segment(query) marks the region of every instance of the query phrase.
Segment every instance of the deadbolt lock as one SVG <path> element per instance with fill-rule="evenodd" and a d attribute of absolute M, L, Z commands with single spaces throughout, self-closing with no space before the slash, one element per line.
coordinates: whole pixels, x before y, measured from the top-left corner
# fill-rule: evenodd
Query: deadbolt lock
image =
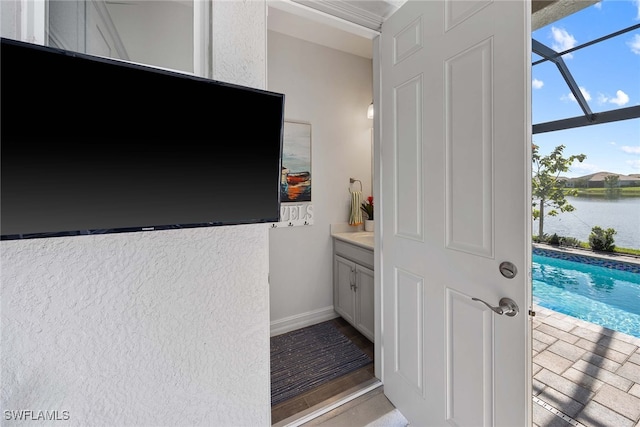
<path fill-rule="evenodd" d="M 501 274 L 506 278 L 510 279 L 514 278 L 517 274 L 517 270 L 516 266 L 512 263 L 507 261 L 500 263 L 499 269 Z"/>

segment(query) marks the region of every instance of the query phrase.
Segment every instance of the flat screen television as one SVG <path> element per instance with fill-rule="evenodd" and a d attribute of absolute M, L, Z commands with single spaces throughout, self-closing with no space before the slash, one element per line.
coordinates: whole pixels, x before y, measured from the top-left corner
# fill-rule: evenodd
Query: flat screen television
<path fill-rule="evenodd" d="M 26 43 L 3 38 L 0 53 L 1 74 L 0 230 L 2 240 L 276 222 L 280 213 L 279 199 L 285 95 L 136 64 Z"/>

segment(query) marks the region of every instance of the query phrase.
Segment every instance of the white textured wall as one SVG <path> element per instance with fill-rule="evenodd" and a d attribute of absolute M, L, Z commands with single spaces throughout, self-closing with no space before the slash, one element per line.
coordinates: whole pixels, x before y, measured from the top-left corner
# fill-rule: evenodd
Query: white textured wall
<path fill-rule="evenodd" d="M 348 223 L 350 196 L 348 192 L 350 176 L 362 180 L 365 196 L 371 193 L 371 133 L 372 121 L 366 118 L 367 108 L 372 99 L 372 60 L 287 36 L 276 32 L 268 31 L 268 89 L 285 93 L 286 99 L 285 118 L 310 122 L 312 127 L 312 197 L 314 220 L 313 226 L 285 227 L 270 230 L 270 297 L 272 325 L 276 325 L 287 319 L 323 310 L 333 305 L 332 277 L 332 242 L 330 236 L 330 223 Z"/>
<path fill-rule="evenodd" d="M 270 426 L 268 243 L 268 225 L 222 227 L 0 242 L 1 313 L 0 382 L 2 389 L 0 404 L 2 425 L 145 426 Z M 232 57 L 216 75 L 221 80 L 261 87 L 265 86 L 266 33 L 255 30 L 266 26 L 265 2 L 252 0 L 248 6 L 238 1 L 224 7 L 232 34 L 214 30 L 217 55 Z M 69 422 L 7 422 L 5 410 L 57 411 L 60 417 L 68 410 Z M 225 42 L 227 34 L 234 42 Z"/>
<path fill-rule="evenodd" d="M 254 0 L 232 1 L 226 0 L 222 1 L 214 1 L 212 5 L 212 29 L 213 33 L 212 44 L 213 80 L 229 81 L 248 86 L 264 89 L 266 84 L 266 34 L 267 28 L 265 0 Z M 248 120 L 256 112 L 249 107 L 247 113 Z"/>
<path fill-rule="evenodd" d="M 265 339 L 268 335 L 266 271 L 268 267 L 266 226 L 244 226 L 2 242 L 2 410 L 48 410 L 69 411 L 71 426 L 187 425 L 269 425 L 264 409 L 265 398 Z"/>

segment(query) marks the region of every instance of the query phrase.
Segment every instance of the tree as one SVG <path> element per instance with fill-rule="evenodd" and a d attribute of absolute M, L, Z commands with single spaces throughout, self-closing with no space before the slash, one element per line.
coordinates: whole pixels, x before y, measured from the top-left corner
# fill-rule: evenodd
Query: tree
<path fill-rule="evenodd" d="M 611 189 L 619 187 L 620 183 L 618 175 L 609 175 L 604 178 L 604 183 L 605 187 Z"/>
<path fill-rule="evenodd" d="M 619 197 L 620 191 L 619 186 L 620 188 L 620 181 L 618 175 L 609 175 L 604 178 L 604 184 L 606 195 L 607 197 L 612 198 Z"/>
<path fill-rule="evenodd" d="M 559 145 L 548 155 L 544 156 L 540 155 L 538 145 L 532 144 L 533 175 L 532 179 L 533 219 L 539 221 L 539 239 L 542 240 L 544 236 L 544 215 L 555 216 L 560 212 L 570 212 L 576 209 L 569 204 L 565 197 L 567 195 L 577 195 L 577 190 L 565 189 L 563 182 L 558 180 L 560 173 L 568 171 L 572 163 L 576 160 L 582 162 L 587 156 L 583 154 L 569 156 L 568 158 L 563 157 L 564 145 Z M 546 208 L 551 208 L 547 212 Z"/>

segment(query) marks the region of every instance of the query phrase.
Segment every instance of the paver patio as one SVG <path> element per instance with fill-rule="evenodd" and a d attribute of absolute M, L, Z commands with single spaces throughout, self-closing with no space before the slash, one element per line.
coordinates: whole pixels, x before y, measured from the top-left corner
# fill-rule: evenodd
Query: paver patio
<path fill-rule="evenodd" d="M 533 323 L 533 392 L 534 398 L 533 413 L 534 425 L 542 427 L 584 426 L 589 427 L 640 427 L 640 338 L 624 334 L 541 307 L 536 305 Z"/>

